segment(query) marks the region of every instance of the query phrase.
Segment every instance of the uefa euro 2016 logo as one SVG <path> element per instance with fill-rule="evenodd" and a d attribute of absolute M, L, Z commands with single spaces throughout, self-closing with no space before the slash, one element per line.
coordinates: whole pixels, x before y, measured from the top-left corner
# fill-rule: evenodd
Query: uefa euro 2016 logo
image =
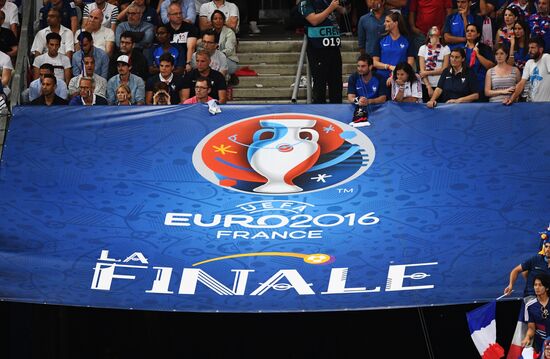
<path fill-rule="evenodd" d="M 343 184 L 357 177 L 367 170 L 374 161 L 375 153 L 374 145 L 366 135 L 348 125 L 332 119 L 315 115 L 294 113 L 255 116 L 231 123 L 207 135 L 196 147 L 193 154 L 193 163 L 198 172 L 209 181 L 217 185 L 242 192 L 271 195 L 285 195 L 317 191 Z"/>

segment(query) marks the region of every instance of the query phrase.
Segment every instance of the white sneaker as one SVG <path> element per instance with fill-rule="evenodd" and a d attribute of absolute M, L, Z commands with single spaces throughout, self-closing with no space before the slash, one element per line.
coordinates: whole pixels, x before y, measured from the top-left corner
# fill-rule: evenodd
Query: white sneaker
<path fill-rule="evenodd" d="M 367 120 L 363 120 L 365 121 L 359 121 L 355 122 L 353 121 L 349 123 L 350 126 L 356 128 L 362 127 L 371 126 L 371 123 Z"/>
<path fill-rule="evenodd" d="M 306 88 L 307 86 L 307 77 L 305 76 L 301 76 L 299 83 L 299 88 Z M 292 87 L 296 86 L 295 85 L 295 83 L 293 83 L 289 86 Z"/>
<path fill-rule="evenodd" d="M 249 28 L 250 32 L 254 34 L 258 34 L 261 33 L 261 30 L 258 28 L 257 23 L 256 21 L 250 21 L 249 24 Z"/>

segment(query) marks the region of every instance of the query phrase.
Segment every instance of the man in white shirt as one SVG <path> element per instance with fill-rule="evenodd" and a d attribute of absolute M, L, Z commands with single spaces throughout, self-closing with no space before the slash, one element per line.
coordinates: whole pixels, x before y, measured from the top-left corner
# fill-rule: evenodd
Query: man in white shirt
<path fill-rule="evenodd" d="M 59 53 L 59 49 L 61 41 L 61 36 L 54 31 L 46 36 L 48 52 L 36 57 L 33 63 L 33 71 L 35 79 L 39 78 L 39 69 L 42 64 L 49 63 L 53 65 L 55 69 L 55 75 L 57 79 L 68 83 L 72 77 L 71 70 L 71 62 L 66 55 Z"/>
<path fill-rule="evenodd" d="M 99 9 L 95 9 L 91 11 L 87 20 L 82 29 L 91 33 L 93 38 L 94 46 L 101 49 L 105 51 L 110 58 L 114 50 L 115 44 L 115 36 L 113 31 L 109 28 L 102 26 L 103 12 Z M 80 50 L 79 45 L 77 40 L 75 40 L 75 48 L 77 51 Z M 80 34 L 81 30 L 77 30 L 75 34 L 75 39 L 78 39 L 78 35 Z"/>
<path fill-rule="evenodd" d="M 201 31 L 204 31 L 213 27 L 211 21 L 211 16 L 214 11 L 218 10 L 224 13 L 226 17 L 226 25 L 237 33 L 239 29 L 239 10 L 237 6 L 233 3 L 223 0 L 213 0 L 209 2 L 201 5 L 199 16 L 199 26 Z"/>
<path fill-rule="evenodd" d="M 18 34 L 19 19 L 18 16 L 18 9 L 17 5 L 12 2 L 5 0 L 0 0 L 0 9 L 4 12 L 5 16 L 5 20 L 2 27 L 11 29 L 17 38 Z"/>
<path fill-rule="evenodd" d="M 85 54 L 83 60 L 84 64 L 84 74 L 82 73 L 75 77 L 70 80 L 68 88 L 70 96 L 75 96 L 79 94 L 80 90 L 79 84 L 82 77 L 93 77 L 95 85 L 94 90 L 94 94 L 98 95 L 102 97 L 106 98 L 107 80 L 96 73 L 95 72 L 95 60 L 93 54 Z"/>
<path fill-rule="evenodd" d="M 3 88 L 4 94 L 9 97 L 10 91 L 9 86 L 11 79 L 13 68 L 12 64 L 11 59 L 8 55 L 0 51 L 0 67 L 1 81 Z"/>
<path fill-rule="evenodd" d="M 58 9 L 54 8 L 49 10 L 47 17 L 47 22 L 49 26 L 39 31 L 35 37 L 31 47 L 31 51 L 35 57 L 47 52 L 46 37 L 50 32 L 58 33 L 61 37 L 61 42 L 59 52 L 66 55 L 71 59 L 74 51 L 74 37 L 72 31 L 61 24 L 61 15 Z"/>
<path fill-rule="evenodd" d="M 546 102 L 550 101 L 550 54 L 544 53 L 544 40 L 540 38 L 531 38 L 529 41 L 529 47 L 528 49 L 530 58 L 527 62 L 524 68 L 521 81 L 517 84 L 514 92 L 511 97 L 505 100 L 504 104 L 509 105 L 513 103 L 522 93 L 527 83 L 529 83 L 528 100 L 530 102 Z"/>

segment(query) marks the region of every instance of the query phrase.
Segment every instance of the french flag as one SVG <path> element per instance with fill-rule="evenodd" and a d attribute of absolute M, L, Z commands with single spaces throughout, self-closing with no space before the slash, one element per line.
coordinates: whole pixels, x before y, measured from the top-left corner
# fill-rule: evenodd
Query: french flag
<path fill-rule="evenodd" d="M 537 355 L 532 347 L 525 347 L 521 352 L 520 356 L 515 358 L 522 359 L 534 359 L 538 358 L 538 355 Z"/>
<path fill-rule="evenodd" d="M 478 351 L 483 359 L 498 359 L 504 357 L 504 350 L 496 341 L 496 301 L 493 301 L 478 308 L 466 313 L 468 324 L 472 339 Z"/>
<path fill-rule="evenodd" d="M 522 354 L 523 349 L 522 345 L 522 341 L 526 335 L 527 329 L 527 324 L 525 320 L 525 303 L 522 301 L 517 323 L 515 331 L 507 355 L 507 359 L 515 359 L 524 358 Z M 529 359 L 533 358 L 531 356 Z"/>

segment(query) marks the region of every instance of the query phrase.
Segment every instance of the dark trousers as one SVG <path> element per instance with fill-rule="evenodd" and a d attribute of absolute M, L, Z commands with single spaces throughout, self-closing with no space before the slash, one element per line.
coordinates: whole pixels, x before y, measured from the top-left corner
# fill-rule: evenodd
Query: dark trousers
<path fill-rule="evenodd" d="M 258 0 L 247 0 L 246 3 L 248 15 L 247 17 L 248 22 L 253 21 L 258 21 L 259 19 L 259 7 L 260 1 Z"/>
<path fill-rule="evenodd" d="M 234 0 L 233 3 L 238 6 L 239 11 L 240 23 L 243 24 L 247 24 L 251 21 L 259 21 L 260 0 Z"/>
<path fill-rule="evenodd" d="M 329 92 L 329 103 L 342 103 L 342 92 L 343 88 L 342 79 L 342 58 L 339 48 L 315 48 L 308 45 L 307 54 L 313 82 L 313 103 L 326 103 L 326 87 L 328 84 Z"/>

